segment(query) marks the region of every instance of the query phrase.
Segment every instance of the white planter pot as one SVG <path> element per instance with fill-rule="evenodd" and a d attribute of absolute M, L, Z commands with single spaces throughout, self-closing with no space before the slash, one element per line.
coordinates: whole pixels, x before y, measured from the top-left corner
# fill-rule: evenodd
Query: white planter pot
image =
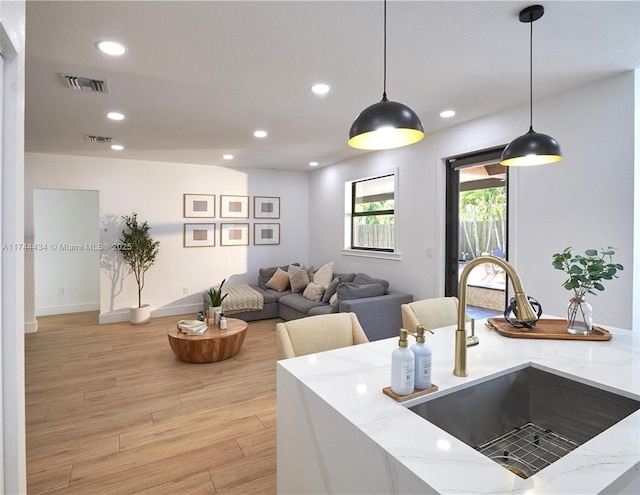
<path fill-rule="evenodd" d="M 130 323 L 135 325 L 148 323 L 150 320 L 150 314 L 151 310 L 150 305 L 146 304 L 141 307 L 130 307 Z"/>
<path fill-rule="evenodd" d="M 208 312 L 208 316 L 210 324 L 217 325 L 219 324 L 218 318 L 219 314 L 217 316 L 216 313 L 222 310 L 221 306 L 214 307 L 210 306 Z"/>

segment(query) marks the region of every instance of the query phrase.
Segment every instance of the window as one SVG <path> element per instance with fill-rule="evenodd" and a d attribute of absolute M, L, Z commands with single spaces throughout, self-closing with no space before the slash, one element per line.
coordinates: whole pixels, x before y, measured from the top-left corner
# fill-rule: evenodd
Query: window
<path fill-rule="evenodd" d="M 351 182 L 351 249 L 394 252 L 395 246 L 394 238 L 395 194 L 395 174 Z"/>

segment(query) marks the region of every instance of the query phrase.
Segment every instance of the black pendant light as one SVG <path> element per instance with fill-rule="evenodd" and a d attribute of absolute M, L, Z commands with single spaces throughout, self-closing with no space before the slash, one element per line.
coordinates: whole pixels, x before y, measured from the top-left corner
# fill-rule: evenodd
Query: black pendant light
<path fill-rule="evenodd" d="M 556 162 L 563 159 L 559 143 L 553 138 L 547 135 L 535 132 L 532 125 L 533 106 L 532 77 L 532 64 L 533 22 L 542 17 L 544 13 L 544 7 L 541 5 L 533 5 L 522 10 L 519 15 L 520 21 L 524 23 L 530 23 L 530 127 L 527 133 L 518 137 L 508 144 L 503 151 L 500 163 L 506 166 L 529 166 L 546 164 Z"/>
<path fill-rule="evenodd" d="M 383 92 L 382 100 L 366 108 L 357 116 L 350 129 L 348 144 L 353 148 L 369 150 L 379 150 L 396 148 L 416 143 L 424 137 L 424 130 L 420 120 L 413 110 L 401 103 L 387 100 L 386 91 L 386 43 L 387 21 L 386 0 L 384 0 L 384 69 Z"/>

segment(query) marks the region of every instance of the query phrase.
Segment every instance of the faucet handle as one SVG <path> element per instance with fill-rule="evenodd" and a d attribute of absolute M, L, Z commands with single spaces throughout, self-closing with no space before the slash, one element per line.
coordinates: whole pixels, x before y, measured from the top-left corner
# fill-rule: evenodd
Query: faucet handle
<path fill-rule="evenodd" d="M 479 340 L 477 336 L 475 334 L 475 318 L 471 318 L 471 335 L 466 337 L 466 346 L 469 347 L 474 346 L 479 344 Z"/>

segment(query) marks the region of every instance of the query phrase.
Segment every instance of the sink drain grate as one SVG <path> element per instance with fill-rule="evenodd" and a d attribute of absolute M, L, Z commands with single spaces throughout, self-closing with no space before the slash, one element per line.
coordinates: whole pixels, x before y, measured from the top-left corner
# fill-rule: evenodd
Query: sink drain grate
<path fill-rule="evenodd" d="M 499 463 L 504 465 L 509 469 L 513 464 L 511 471 L 525 478 L 541 470 L 575 449 L 579 444 L 548 429 L 543 428 L 533 423 L 529 422 L 476 448 L 479 452 L 495 460 L 500 459 Z"/>

